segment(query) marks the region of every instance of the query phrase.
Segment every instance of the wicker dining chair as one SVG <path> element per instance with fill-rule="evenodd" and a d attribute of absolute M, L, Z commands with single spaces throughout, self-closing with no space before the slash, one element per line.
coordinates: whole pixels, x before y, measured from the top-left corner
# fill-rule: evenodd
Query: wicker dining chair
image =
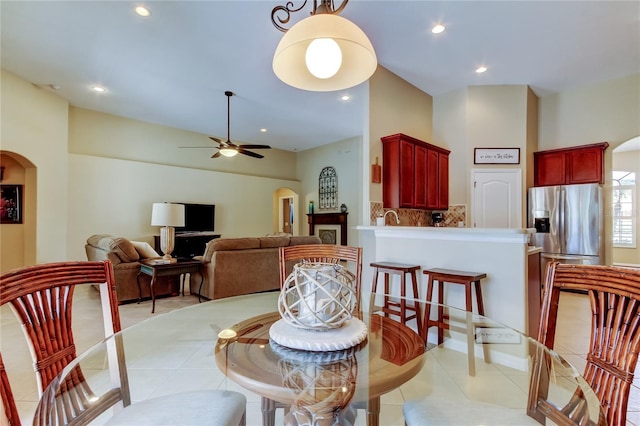
<path fill-rule="evenodd" d="M 121 326 L 117 302 L 113 269 L 110 261 L 91 262 L 89 261 L 48 263 L 16 269 L 5 273 L 0 277 L 0 307 L 9 304 L 20 322 L 32 355 L 40 395 L 53 378 L 60 373 L 65 366 L 77 356 L 72 327 L 72 309 L 74 289 L 78 285 L 88 285 L 99 284 L 104 287 L 101 291 L 105 338 L 121 330 Z"/>
<path fill-rule="evenodd" d="M 0 355 L 0 395 L 2 402 L 3 414 L 4 418 L 0 417 L 0 424 L 4 424 L 5 420 L 9 426 L 20 426 L 21 422 L 12 391 L 1 354 Z"/>
<path fill-rule="evenodd" d="M 613 266 L 564 264 L 553 262 L 548 265 L 538 335 L 538 340 L 550 348 L 554 346 L 560 290 L 583 290 L 588 292 L 592 314 L 590 342 L 583 376 L 592 388 L 601 403 L 607 424 L 611 426 L 625 425 L 629 396 L 640 349 L 640 270 Z M 553 413 L 559 411 L 547 403 L 545 387 L 538 380 L 535 387 L 530 388 L 529 415 L 539 420 L 545 417 L 554 418 Z M 559 414 L 563 416 L 568 415 L 573 418 L 578 418 L 584 414 L 586 408 L 580 403 L 570 404 L 561 408 Z"/>
<path fill-rule="evenodd" d="M 122 335 L 116 334 L 121 328 L 112 262 L 108 260 L 48 263 L 16 269 L 0 276 L 0 305 L 9 304 L 22 325 L 33 359 L 40 399 L 33 421 L 33 425 L 86 424 L 120 402 L 124 408 L 113 419 L 119 424 L 140 424 L 142 418 L 151 423 L 166 420 L 173 414 L 188 423 L 209 424 L 233 424 L 244 425 L 246 421 L 246 398 L 241 393 L 216 390 L 175 394 L 131 404 L 131 399 L 125 360 Z M 72 327 L 73 298 L 74 290 L 79 285 L 99 285 L 100 290 L 105 336 L 116 344 L 108 364 L 113 370 L 111 388 L 104 393 L 95 394 L 88 384 L 79 365 L 66 374 L 61 383 L 59 375 L 77 356 Z M 170 413 L 165 411 L 183 399 L 199 401 L 197 413 L 177 409 Z M 10 390 L 4 366 L 0 369 L 3 403 L 10 404 L 11 398 L 5 398 L 5 392 Z M 17 411 L 6 409 L 8 415 L 17 416 Z M 58 396 L 57 389 L 64 391 L 64 397 Z"/>

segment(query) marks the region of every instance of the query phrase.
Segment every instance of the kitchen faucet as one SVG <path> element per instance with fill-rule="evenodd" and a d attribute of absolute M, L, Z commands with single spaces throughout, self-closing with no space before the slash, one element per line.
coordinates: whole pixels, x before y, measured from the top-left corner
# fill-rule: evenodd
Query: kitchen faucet
<path fill-rule="evenodd" d="M 384 218 L 386 222 L 386 218 L 387 214 L 391 213 L 395 216 L 396 222 L 396 224 L 400 224 L 400 221 L 397 213 L 393 210 L 389 210 L 384 214 L 383 218 Z"/>

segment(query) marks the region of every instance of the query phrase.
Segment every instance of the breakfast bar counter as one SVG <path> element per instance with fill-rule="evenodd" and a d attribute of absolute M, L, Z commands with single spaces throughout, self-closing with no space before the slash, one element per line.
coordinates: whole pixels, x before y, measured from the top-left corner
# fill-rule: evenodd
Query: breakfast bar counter
<path fill-rule="evenodd" d="M 363 248 L 363 292 L 370 291 L 373 277 L 373 268 L 368 267 L 372 262 L 387 261 L 420 265 L 422 269 L 440 268 L 481 273 L 486 273 L 487 277 L 481 283 L 484 302 L 485 314 L 495 320 L 528 334 L 535 334 L 534 324 L 529 324 L 528 317 L 529 303 L 536 304 L 540 301 L 529 301 L 527 288 L 529 272 L 528 257 L 530 251 L 529 238 L 536 229 L 461 228 L 391 226 L 359 226 L 355 229 L 360 231 L 360 244 Z M 463 308 L 465 304 L 464 286 L 445 286 L 445 304 Z M 424 298 L 426 294 L 427 275 L 419 273 L 419 297 Z"/>

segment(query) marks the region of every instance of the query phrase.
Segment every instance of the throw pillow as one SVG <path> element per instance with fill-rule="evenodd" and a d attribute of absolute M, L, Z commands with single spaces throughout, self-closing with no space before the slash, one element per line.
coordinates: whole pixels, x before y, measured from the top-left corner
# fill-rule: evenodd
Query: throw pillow
<path fill-rule="evenodd" d="M 137 251 L 141 258 L 145 259 L 150 258 L 154 258 L 161 257 L 152 247 L 149 243 L 145 242 L 135 241 L 131 241 L 136 251 Z"/>

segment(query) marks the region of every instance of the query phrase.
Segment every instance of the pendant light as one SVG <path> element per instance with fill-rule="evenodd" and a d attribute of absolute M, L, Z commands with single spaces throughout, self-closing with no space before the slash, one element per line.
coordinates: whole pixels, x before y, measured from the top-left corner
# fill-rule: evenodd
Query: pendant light
<path fill-rule="evenodd" d="M 272 12 L 272 23 L 285 34 L 278 45 L 273 58 L 273 70 L 277 77 L 287 84 L 300 89 L 312 91 L 335 91 L 355 86 L 367 80 L 377 69 L 377 58 L 373 47 L 366 35 L 357 25 L 338 15 L 344 8 L 349 0 L 344 0 L 338 9 L 333 9 L 333 0 L 322 0 L 319 6 L 315 7 L 310 16 L 300 21 L 288 30 L 280 24 L 288 23 L 291 12 L 297 12 L 306 5 L 306 1 L 298 9 L 292 9 L 292 3 L 274 8 Z M 285 13 L 284 19 L 276 15 L 281 12 Z"/>

